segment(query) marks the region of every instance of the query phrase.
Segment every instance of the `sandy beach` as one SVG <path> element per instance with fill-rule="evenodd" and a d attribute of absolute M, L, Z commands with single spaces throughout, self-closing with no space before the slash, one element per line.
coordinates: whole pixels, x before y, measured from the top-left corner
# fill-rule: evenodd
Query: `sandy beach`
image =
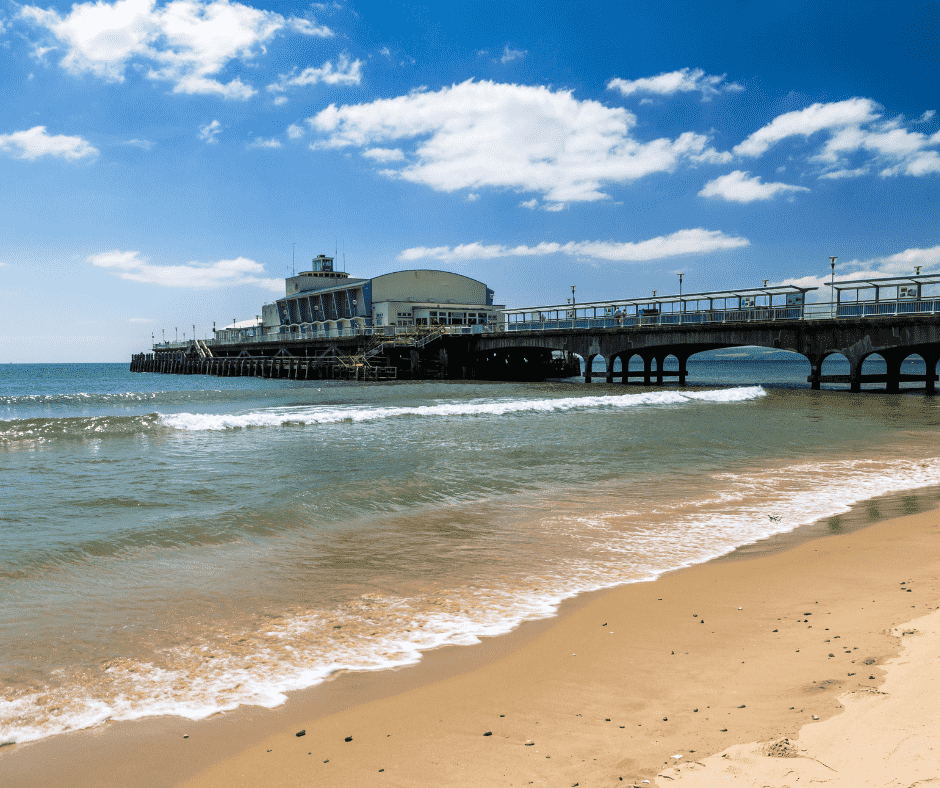
<path fill-rule="evenodd" d="M 260 786 L 477 786 L 750 785 L 787 786 L 818 780 L 835 785 L 931 784 L 940 778 L 934 739 L 940 698 L 940 591 L 940 512 L 930 511 L 881 521 L 862 529 L 752 549 L 651 581 L 587 595 L 564 605 L 558 617 L 472 647 L 440 649 L 427 655 L 420 665 L 396 671 L 346 675 L 295 696 L 278 710 L 247 708 L 199 722 L 170 718 L 118 724 L 1 751 L 0 772 L 4 786 Z"/>

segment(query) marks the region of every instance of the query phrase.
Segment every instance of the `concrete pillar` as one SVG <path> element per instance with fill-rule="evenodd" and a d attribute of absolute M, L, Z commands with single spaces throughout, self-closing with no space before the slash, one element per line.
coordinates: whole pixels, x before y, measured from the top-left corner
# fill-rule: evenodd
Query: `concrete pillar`
<path fill-rule="evenodd" d="M 664 362 L 667 355 L 656 355 L 657 367 L 657 384 L 662 385 L 664 381 L 663 372 Z"/>
<path fill-rule="evenodd" d="M 616 357 L 617 356 L 612 355 L 605 357 L 606 375 L 606 383 L 613 383 L 614 379 L 614 365 Z"/>
<path fill-rule="evenodd" d="M 936 395 L 936 384 L 934 377 L 936 374 L 937 363 L 940 358 L 940 353 L 935 353 L 921 352 L 921 356 L 925 359 L 926 371 L 927 378 L 925 387 L 926 389 L 925 393 L 929 396 Z"/>
<path fill-rule="evenodd" d="M 592 369 L 593 361 L 596 355 L 587 354 L 584 358 L 585 362 L 584 377 L 584 383 L 592 383 Z"/>
<path fill-rule="evenodd" d="M 885 391 L 889 393 L 896 393 L 900 391 L 900 381 L 899 377 L 903 361 L 907 354 L 891 354 L 883 353 L 882 355 L 886 363 L 888 380 L 886 382 Z"/>
<path fill-rule="evenodd" d="M 810 362 L 811 369 L 808 381 L 811 385 L 811 390 L 820 390 L 821 386 L 821 366 L 825 357 L 817 355 L 806 356 Z"/>
<path fill-rule="evenodd" d="M 652 364 L 654 356 L 650 354 L 644 354 L 642 356 L 644 363 L 644 385 L 648 386 L 652 384 Z"/>
<path fill-rule="evenodd" d="M 676 354 L 679 365 L 679 369 L 678 386 L 686 386 L 687 370 L 687 361 L 689 356 L 686 354 Z"/>
<path fill-rule="evenodd" d="M 854 393 L 859 393 L 861 390 L 861 370 L 863 362 L 863 359 L 859 358 L 853 358 L 848 360 L 850 361 L 850 391 Z"/>

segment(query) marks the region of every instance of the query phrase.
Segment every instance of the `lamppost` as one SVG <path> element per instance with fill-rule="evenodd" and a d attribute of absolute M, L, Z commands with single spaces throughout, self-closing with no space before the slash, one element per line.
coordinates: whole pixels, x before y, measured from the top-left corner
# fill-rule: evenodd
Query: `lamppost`
<path fill-rule="evenodd" d="M 835 311 L 835 307 L 836 293 L 834 289 L 834 273 L 835 261 L 837 260 L 837 256 L 830 256 L 831 270 L 831 295 L 830 314 L 831 318 L 834 317 Z"/>
<path fill-rule="evenodd" d="M 175 341 L 179 342 L 178 341 L 178 327 L 175 327 Z"/>
<path fill-rule="evenodd" d="M 571 285 L 572 297 L 571 301 L 572 307 L 572 320 L 576 319 L 576 302 L 575 295 L 576 285 Z"/>
<path fill-rule="evenodd" d="M 162 341 L 164 345 L 165 343 L 165 329 L 161 329 L 162 337 Z"/>
<path fill-rule="evenodd" d="M 196 341 L 196 335 L 195 326 L 194 323 L 192 327 L 193 329 L 192 337 L 194 342 Z"/>

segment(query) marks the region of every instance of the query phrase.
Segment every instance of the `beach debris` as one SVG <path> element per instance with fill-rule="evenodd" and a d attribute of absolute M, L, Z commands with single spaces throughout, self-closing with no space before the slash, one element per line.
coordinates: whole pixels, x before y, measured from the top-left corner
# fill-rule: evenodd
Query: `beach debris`
<path fill-rule="evenodd" d="M 812 719 L 815 720 L 819 720 L 819 719 L 818 715 L 812 715 Z"/>
<path fill-rule="evenodd" d="M 743 608 L 739 606 L 738 608 L 739 612 L 741 610 L 743 610 Z"/>
<path fill-rule="evenodd" d="M 800 755 L 798 747 L 788 738 L 784 738 L 771 743 L 763 751 L 763 755 L 768 757 L 787 758 L 794 758 Z"/>
<path fill-rule="evenodd" d="M 306 732 L 305 730 L 306 729 L 298 731 L 295 735 L 297 737 L 301 737 L 305 736 Z"/>
<path fill-rule="evenodd" d="M 351 736 L 347 736 L 344 740 L 345 742 L 349 742 L 353 740 L 353 737 Z"/>
<path fill-rule="evenodd" d="M 492 731 L 487 731 L 482 735 L 485 737 L 492 736 Z"/>
<path fill-rule="evenodd" d="M 606 621 L 604 624 L 601 625 L 604 627 L 606 627 L 608 625 Z"/>
<path fill-rule="evenodd" d="M 773 632 L 776 633 L 778 632 L 778 629 L 774 629 Z"/>
<path fill-rule="evenodd" d="M 670 757 L 677 760 L 682 758 L 684 756 L 681 754 L 675 754 L 671 756 Z"/>
<path fill-rule="evenodd" d="M 325 763 L 329 763 L 329 759 L 326 759 L 322 762 Z"/>
<path fill-rule="evenodd" d="M 726 728 L 722 729 L 720 729 L 720 732 L 726 732 L 729 730 Z"/>
<path fill-rule="evenodd" d="M 535 742 L 530 740 L 525 742 L 525 746 L 534 746 Z"/>
<path fill-rule="evenodd" d="M 747 708 L 745 707 L 747 706 L 742 704 L 737 707 L 738 709 L 742 709 Z"/>
<path fill-rule="evenodd" d="M 377 771 L 382 772 L 386 771 L 383 769 L 385 768 L 381 768 Z"/>
<path fill-rule="evenodd" d="M 772 522 L 778 522 L 781 520 L 781 516 L 773 515 L 768 515 L 769 520 Z"/>
<path fill-rule="evenodd" d="M 181 737 L 184 739 L 188 739 L 189 737 L 189 735 L 187 734 L 185 734 Z"/>
<path fill-rule="evenodd" d="M 696 714 L 699 710 L 700 709 L 696 708 L 692 710 L 694 711 L 692 712 L 696 712 Z"/>

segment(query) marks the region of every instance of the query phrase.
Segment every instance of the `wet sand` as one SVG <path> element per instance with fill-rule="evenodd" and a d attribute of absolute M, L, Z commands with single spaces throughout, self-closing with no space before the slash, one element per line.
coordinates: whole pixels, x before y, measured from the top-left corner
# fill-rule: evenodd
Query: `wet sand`
<path fill-rule="evenodd" d="M 672 573 L 658 580 L 587 595 L 564 605 L 557 618 L 525 625 L 513 633 L 472 647 L 440 649 L 427 655 L 420 665 L 398 671 L 348 675 L 296 695 L 279 710 L 248 708 L 196 723 L 173 717 L 118 724 L 0 751 L 0 781 L 5 786 L 215 786 L 376 785 L 407 786 L 571 785 L 588 786 L 675 784 L 675 765 L 698 761 L 706 765 L 680 768 L 679 773 L 710 768 L 704 759 L 737 746 L 791 739 L 797 751 L 809 753 L 814 716 L 823 722 L 842 711 L 841 695 L 872 696 L 884 688 L 885 664 L 902 650 L 904 625 L 940 607 L 940 513 L 933 510 L 854 527 L 887 514 L 923 508 L 926 497 L 898 496 L 858 507 L 855 516 L 824 522 L 804 533 L 766 542 L 713 562 Z M 940 688 L 900 672 L 890 697 L 938 696 L 928 708 L 940 708 Z M 927 750 L 902 751 L 909 766 L 920 760 L 920 779 L 931 777 Z M 845 757 L 857 739 L 851 730 L 831 737 Z M 770 758 L 746 749 L 737 757 L 791 764 L 810 758 Z M 736 775 L 758 768 L 741 761 L 734 766 Z M 910 626 L 928 634 L 936 624 L 920 622 Z M 928 654 L 939 640 L 921 639 Z M 808 739 L 796 739 L 806 724 Z"/>

